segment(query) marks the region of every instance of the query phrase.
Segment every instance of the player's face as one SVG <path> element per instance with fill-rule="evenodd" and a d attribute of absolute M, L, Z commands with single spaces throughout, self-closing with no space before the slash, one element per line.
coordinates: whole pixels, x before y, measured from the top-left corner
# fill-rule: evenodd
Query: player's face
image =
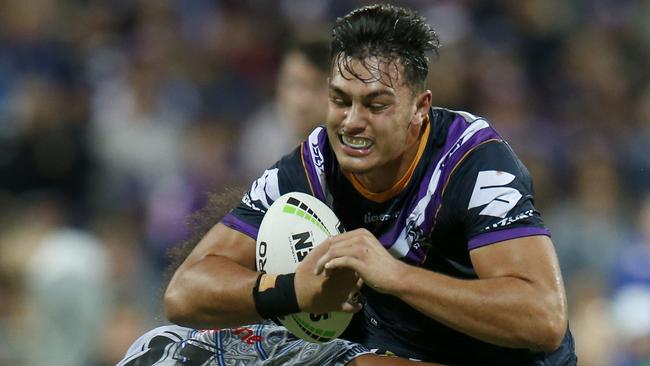
<path fill-rule="evenodd" d="M 329 85 L 329 96 L 327 126 L 329 140 L 342 170 L 353 174 L 369 189 L 374 188 L 380 190 L 390 188 L 407 170 L 415 156 L 420 135 L 420 128 L 430 105 L 430 92 L 426 91 L 416 96 L 404 81 L 400 64 L 380 62 L 376 59 L 368 59 L 365 63 L 371 67 L 366 67 L 358 60 L 350 60 L 351 69 L 358 77 L 334 65 Z"/>

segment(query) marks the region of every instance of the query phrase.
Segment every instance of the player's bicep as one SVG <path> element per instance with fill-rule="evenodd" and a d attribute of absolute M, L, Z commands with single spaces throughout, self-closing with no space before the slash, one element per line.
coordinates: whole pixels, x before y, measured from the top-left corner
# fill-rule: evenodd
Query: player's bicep
<path fill-rule="evenodd" d="M 241 232 L 231 228 L 219 222 L 205 235 L 190 254 L 183 265 L 184 266 L 195 264 L 209 256 L 220 256 L 225 257 L 249 269 L 255 270 L 255 240 L 249 236 Z"/>
<path fill-rule="evenodd" d="M 470 257 L 477 276 L 482 279 L 505 277 L 514 277 L 525 281 L 536 288 L 554 293 L 563 294 L 564 292 L 559 265 L 552 241 L 548 236 L 538 235 L 511 239 L 475 249 L 470 252 Z"/>

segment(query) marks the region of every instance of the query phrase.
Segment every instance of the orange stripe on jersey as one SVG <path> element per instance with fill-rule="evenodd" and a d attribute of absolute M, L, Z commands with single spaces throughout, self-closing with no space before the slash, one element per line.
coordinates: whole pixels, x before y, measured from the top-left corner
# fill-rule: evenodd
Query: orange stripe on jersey
<path fill-rule="evenodd" d="M 343 172 L 344 176 L 348 179 L 356 190 L 367 199 L 379 203 L 384 202 L 396 196 L 403 188 L 407 186 L 425 150 L 429 136 L 430 127 L 430 123 L 428 123 L 428 115 L 425 121 L 426 124 L 422 139 L 420 141 L 417 153 L 409 168 L 402 178 L 386 191 L 376 193 L 368 191 L 355 176 L 347 172 Z"/>
<path fill-rule="evenodd" d="M 309 172 L 308 172 L 305 164 L 303 150 L 304 152 L 304 146 L 305 142 L 303 141 L 300 146 L 300 153 L 301 161 L 305 175 L 307 179 L 311 193 L 312 196 L 316 197 L 315 191 L 313 187 L 312 183 L 310 179 Z"/>

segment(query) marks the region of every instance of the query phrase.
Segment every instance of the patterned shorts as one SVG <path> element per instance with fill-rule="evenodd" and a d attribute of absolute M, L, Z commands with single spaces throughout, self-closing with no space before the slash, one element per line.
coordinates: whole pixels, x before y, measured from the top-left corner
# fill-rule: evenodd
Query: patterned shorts
<path fill-rule="evenodd" d="M 162 366 L 183 365 L 198 366 L 211 365 L 254 366 L 289 365 L 293 366 L 322 365 L 343 366 L 356 357 L 371 352 L 362 345 L 344 340 L 336 339 L 326 343 L 317 344 L 305 341 L 294 336 L 285 328 L 270 321 L 265 321 L 258 324 L 219 330 L 198 330 L 172 325 L 158 327 L 148 332 L 135 341 L 122 360 L 115 366 Z"/>

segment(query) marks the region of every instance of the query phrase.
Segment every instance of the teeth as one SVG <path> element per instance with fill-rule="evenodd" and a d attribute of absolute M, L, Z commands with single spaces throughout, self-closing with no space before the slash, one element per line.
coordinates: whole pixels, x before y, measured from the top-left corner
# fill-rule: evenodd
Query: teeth
<path fill-rule="evenodd" d="M 354 137 L 343 135 L 342 136 L 342 141 L 347 145 L 351 147 L 359 149 L 366 148 L 370 147 L 372 145 L 372 141 L 365 138 L 359 137 Z"/>

